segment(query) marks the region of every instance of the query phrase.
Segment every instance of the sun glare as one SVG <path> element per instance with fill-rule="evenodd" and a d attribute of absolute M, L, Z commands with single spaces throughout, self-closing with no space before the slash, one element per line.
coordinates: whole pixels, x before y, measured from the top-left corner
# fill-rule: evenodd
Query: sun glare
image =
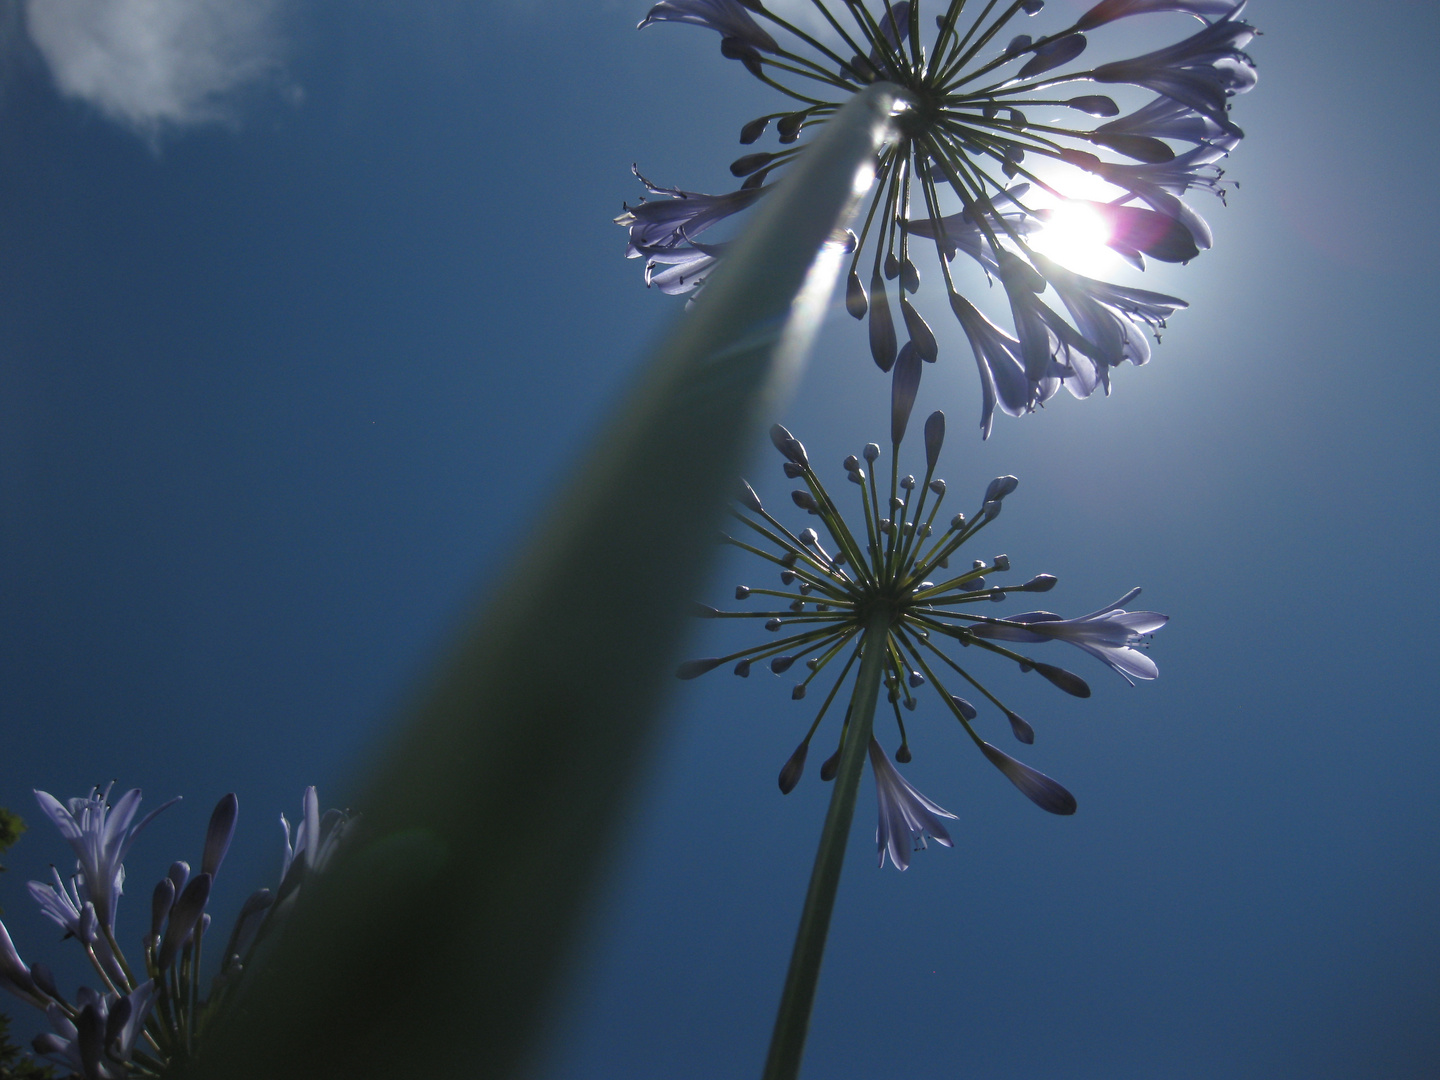
<path fill-rule="evenodd" d="M 1106 245 L 1110 237 L 1110 227 L 1101 215 L 1087 202 L 1066 202 L 1048 211 L 1046 223 L 1027 238 L 1030 246 L 1073 272 L 1088 276 L 1102 275 L 1112 269 L 1118 257 Z"/>

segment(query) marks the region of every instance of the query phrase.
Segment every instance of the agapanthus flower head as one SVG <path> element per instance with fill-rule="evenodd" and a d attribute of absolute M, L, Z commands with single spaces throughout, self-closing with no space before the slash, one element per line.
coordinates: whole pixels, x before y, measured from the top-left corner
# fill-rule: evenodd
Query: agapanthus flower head
<path fill-rule="evenodd" d="M 788 478 L 802 482 L 790 495 L 794 506 L 818 521 L 796 531 L 767 509 L 748 483 L 733 514 L 747 532 L 725 540 L 765 561 L 779 584 L 737 586 L 734 598 L 751 602 L 745 610 L 727 611 L 697 604 L 701 618 L 762 620 L 770 639 L 723 656 L 685 661 L 676 674 L 686 680 L 728 664 L 743 678 L 763 663 L 775 676 L 798 670 L 791 697 L 799 701 L 828 684 L 810 729 L 780 772 L 779 787 L 788 794 L 802 777 L 812 739 L 862 656 L 870 649 L 881 649 L 884 692 L 900 738 L 893 760 L 904 765 L 912 758 L 904 714 L 917 708 L 927 685 L 988 762 L 1040 807 L 1055 814 L 1073 814 L 1077 802 L 1059 783 L 1002 751 L 981 736 L 982 711 L 959 693 L 976 694 L 1022 744 L 1034 743 L 1034 728 L 954 655 L 965 650 L 1016 666 L 1074 697 L 1090 697 L 1090 688 L 1079 675 L 1008 646 L 1068 640 L 1132 681 L 1159 673 L 1142 650 L 1147 636 L 1165 624 L 1166 616 L 1122 609 L 1138 589 L 1117 603 L 1073 620 L 1039 611 L 1010 616 L 994 613 L 1013 594 L 1049 593 L 1057 578 L 1041 573 L 1014 584 L 1002 584 L 1012 565 L 1006 554 L 951 568 L 961 549 L 997 518 L 1019 482 L 1012 475 L 992 479 L 972 514 L 941 512 L 951 488 L 935 474 L 945 432 L 944 414 L 936 411 L 924 424 L 925 468 L 922 477 L 898 474 L 898 454 L 914 398 L 897 394 L 892 421 L 892 458 L 887 477 L 877 475 L 881 448 L 872 442 L 842 463 L 858 497 L 853 528 L 817 476 L 802 444 L 778 424 L 770 433 Z M 909 786 L 877 743 L 869 749 L 880 809 L 876 840 L 880 855 L 905 870 L 911 843 L 922 848 L 927 837 L 950 847 L 943 819 L 954 816 Z M 820 769 L 822 780 L 833 777 L 840 749 Z M 841 746 L 849 730 L 848 714 L 841 726 Z M 872 627 L 883 624 L 887 629 L 878 639 Z"/>
<path fill-rule="evenodd" d="M 161 812 L 179 800 L 174 798 L 160 806 L 131 828 L 142 798 L 139 788 L 128 791 L 112 806 L 108 800 L 113 784 L 102 791 L 93 787 L 88 796 L 69 799 L 64 805 L 47 792 L 35 790 L 34 794 L 42 811 L 59 830 L 76 854 L 79 894 L 93 906 L 102 927 L 112 926 L 124 879 L 123 860 L 140 831 Z"/>
<path fill-rule="evenodd" d="M 238 799 L 229 793 L 216 804 L 206 830 L 198 874 L 185 861 L 174 862 L 152 892 L 147 932 L 142 936 L 143 964 L 132 967 L 121 951 L 113 919 L 123 880 L 121 862 L 147 818 L 130 828 L 141 798 L 133 789 L 110 806 L 108 789 L 64 802 L 37 791 L 39 804 L 76 851 L 79 865 L 67 882 L 52 866 L 53 884 L 31 881 L 28 888 L 42 911 L 82 947 L 101 980 L 103 991 L 81 987 L 73 1001 L 66 999 L 43 963 L 28 967 L 20 958 L 5 926 L 0 922 L 0 986 L 45 1012 L 53 1030 L 34 1040 L 35 1050 L 85 1080 L 119 1080 L 123 1077 L 167 1075 L 171 1067 L 183 1065 L 196 1051 L 195 1041 L 210 1015 L 224 1008 L 256 945 L 282 921 L 307 875 L 321 872 L 340 843 L 352 818 L 338 809 L 321 814 L 313 786 L 304 793 L 302 821 L 293 840 L 282 816 L 285 838 L 280 892 L 287 903 L 278 905 L 269 889 L 259 889 L 247 899 L 219 955 L 206 936 L 212 921 L 206 909 L 238 820 Z M 201 978 L 202 956 L 214 957 L 207 993 Z"/>
<path fill-rule="evenodd" d="M 1244 0 L 1103 0 L 1066 26 L 1061 20 L 1041 34 L 1014 33 L 1017 21 L 1041 12 L 1042 0 L 966 5 L 963 0 L 813 0 L 814 18 L 801 26 L 759 0 L 662 0 L 639 25 L 681 21 L 718 32 L 723 53 L 790 100 L 788 106 L 744 124 L 739 141 L 755 145 L 773 125 L 778 147 L 748 151 L 730 165 L 739 190 L 714 196 L 645 183 L 651 197 L 615 219 L 630 230 L 629 257 L 644 257 L 646 284 L 693 297 L 724 253 L 724 245 L 697 239 L 704 230 L 752 205 L 805 147 L 803 132 L 823 126 L 850 95 L 879 80 L 901 90 L 895 137 L 877 156 L 875 185 L 849 263 L 844 306 L 867 324 L 872 357 L 894 379 L 910 377 L 898 362 L 907 342 L 922 361 L 935 361 L 941 348 L 915 302 L 927 247 L 982 371 L 982 434 L 989 434 L 995 407 L 1016 416 L 1036 410 L 1062 386 L 1081 399 L 1110 386 L 1110 370 L 1125 360 L 1140 364 L 1150 355 L 1144 336 L 1185 303 L 1178 298 L 1100 281 L 1072 265 L 1063 284 L 1043 251 L 1083 218 L 1086 241 L 1143 269 L 1146 259 L 1184 263 L 1214 243 L 1209 226 L 1183 196 L 1196 187 L 1224 196 L 1218 161 L 1233 150 L 1244 134 L 1228 119 L 1229 99 L 1255 85 L 1254 64 L 1243 50 L 1256 32 L 1241 16 Z M 1159 12 L 1184 13 L 1202 25 L 1182 40 L 1130 59 L 1091 64 L 1090 32 L 1120 20 Z M 961 252 L 1005 291 L 1014 331 L 995 326 L 974 307 L 956 261 Z M 1146 298 L 1136 304 L 1112 302 L 1119 290 Z"/>

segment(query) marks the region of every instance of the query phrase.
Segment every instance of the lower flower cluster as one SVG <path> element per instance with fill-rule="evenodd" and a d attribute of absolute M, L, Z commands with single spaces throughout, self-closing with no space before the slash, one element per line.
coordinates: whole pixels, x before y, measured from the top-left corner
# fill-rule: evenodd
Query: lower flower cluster
<path fill-rule="evenodd" d="M 141 940 L 141 965 L 134 967 L 119 945 L 115 919 L 125 877 L 123 861 L 137 835 L 172 799 L 135 824 L 142 793 L 134 788 L 111 803 L 109 788 L 62 802 L 45 792 L 34 792 L 41 809 L 76 853 L 76 872 L 66 880 L 52 867 L 53 883 L 30 881 L 28 889 L 42 911 L 82 947 L 98 979 L 98 988 L 81 987 L 71 1000 L 62 993 L 48 965 L 23 963 L 4 924 L 0 922 L 0 986 L 45 1013 L 52 1030 L 34 1039 L 34 1050 L 86 1080 L 117 1080 L 132 1076 L 164 1076 L 196 1056 L 203 1031 L 234 997 L 253 959 L 284 923 L 306 878 L 323 870 L 353 821 L 349 814 L 333 809 L 321 815 L 314 786 L 305 790 L 301 817 L 295 830 L 282 814 L 285 848 L 278 890 L 262 889 L 249 895 L 220 950 L 208 985 L 202 979 L 202 959 L 212 917 L 205 911 L 236 826 L 239 801 L 230 793 L 220 800 L 210 818 L 198 874 L 184 861 L 176 861 L 153 889 L 148 931 Z"/>
<path fill-rule="evenodd" d="M 975 560 L 969 569 L 951 570 L 949 561 L 1000 514 L 1003 502 L 1019 483 L 1012 475 L 992 480 L 974 515 L 954 514 L 944 525 L 941 510 L 948 488 L 935 474 L 945 429 L 944 413 L 931 414 L 924 429 L 926 466 L 923 478 L 898 475 L 898 454 L 913 400 L 896 400 L 892 425 L 893 454 L 887 484 L 874 474 L 881 448 L 872 442 L 843 462 L 848 481 L 857 487 L 863 528 L 852 529 L 813 470 L 803 445 L 777 424 L 770 438 L 784 458 L 784 475 L 805 485 L 791 493 L 796 508 L 818 518 L 828 537 L 809 527 L 794 532 L 766 509 L 750 485 L 745 484 L 735 517 L 761 545 L 727 535 L 726 541 L 757 556 L 779 574 L 779 588 L 738 586 L 736 600 L 772 600 L 763 610 L 725 611 L 698 605 L 700 617 L 758 619 L 776 639 L 726 655 L 684 662 L 676 674 L 688 680 L 727 663 L 743 678 L 761 661 L 777 676 L 799 664 L 808 673 L 793 685 L 792 699 L 804 699 L 818 679 L 839 668 L 806 735 L 780 772 L 779 787 L 787 794 L 800 780 L 813 736 L 858 662 L 870 648 L 883 650 L 883 691 L 893 713 L 901 742 L 893 758 L 902 765 L 912 759 L 903 713 L 918 708 L 917 691 L 928 684 L 986 759 L 1038 806 L 1057 815 L 1074 813 L 1077 802 L 1063 786 L 983 739 L 975 728 L 981 710 L 951 690 L 969 687 L 1006 719 L 1016 740 L 1033 744 L 1035 730 L 943 646 L 959 646 L 1006 660 L 1076 697 L 1090 697 L 1089 685 L 1075 674 L 1012 648 L 1064 640 L 1098 659 L 1129 681 L 1155 678 L 1159 671 L 1143 650 L 1146 636 L 1161 628 L 1169 617 L 1155 612 L 1124 610 L 1139 589 L 1088 615 L 1068 619 L 1040 609 L 997 618 L 976 609 L 1006 601 L 1012 593 L 1045 593 L 1055 586 L 1057 578 L 1043 573 L 1017 584 L 998 584 L 996 577 L 1011 570 L 1008 555 Z M 910 847 L 923 847 L 927 837 L 952 845 L 942 820 L 955 817 L 907 783 L 877 742 L 868 746 L 879 802 L 877 845 L 882 866 L 887 854 L 898 869 L 908 868 Z M 834 777 L 842 750 L 838 748 L 819 770 L 824 781 Z M 849 732 L 851 715 L 847 710 L 840 735 L 841 748 Z M 872 641 L 875 625 L 885 625 L 884 637 Z"/>

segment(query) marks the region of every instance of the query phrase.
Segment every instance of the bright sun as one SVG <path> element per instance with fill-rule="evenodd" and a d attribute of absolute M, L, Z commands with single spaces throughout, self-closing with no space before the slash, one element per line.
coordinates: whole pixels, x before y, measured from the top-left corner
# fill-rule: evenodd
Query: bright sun
<path fill-rule="evenodd" d="M 1044 211 L 1047 222 L 1027 237 L 1027 243 L 1036 250 L 1073 272 L 1090 277 L 1104 277 L 1114 274 L 1123 264 L 1121 257 L 1106 245 L 1110 237 L 1110 226 L 1094 207 L 1094 203 L 1104 203 L 1116 197 L 1117 190 L 1093 175 L 1070 178 L 1066 192 L 1072 201 L 1063 201 Z"/>
<path fill-rule="evenodd" d="M 1110 237 L 1110 227 L 1100 214 L 1087 202 L 1067 202 L 1049 210 L 1047 222 L 1027 238 L 1030 246 L 1073 272 L 1088 276 L 1107 273 L 1119 259 L 1106 244 Z"/>

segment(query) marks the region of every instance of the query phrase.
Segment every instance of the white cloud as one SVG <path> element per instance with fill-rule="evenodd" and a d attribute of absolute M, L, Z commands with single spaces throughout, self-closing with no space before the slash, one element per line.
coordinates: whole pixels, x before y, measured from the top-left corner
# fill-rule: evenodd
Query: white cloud
<path fill-rule="evenodd" d="M 106 116 L 153 140 L 166 129 L 232 119 L 235 94 L 252 83 L 273 77 L 279 70 L 280 40 L 275 23 L 280 0 L 26 0 L 28 35 L 45 59 L 60 93 L 89 102 Z"/>

